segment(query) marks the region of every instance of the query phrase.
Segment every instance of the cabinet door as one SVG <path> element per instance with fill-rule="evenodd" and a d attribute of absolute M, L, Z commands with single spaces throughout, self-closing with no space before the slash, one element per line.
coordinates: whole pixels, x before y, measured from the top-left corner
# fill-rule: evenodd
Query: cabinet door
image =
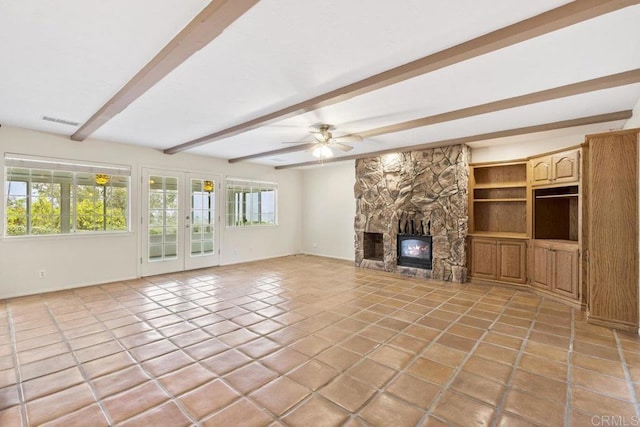
<path fill-rule="evenodd" d="M 497 242 L 497 259 L 498 263 L 497 280 L 519 283 L 526 283 L 526 242 L 517 240 L 509 241 L 505 240 Z"/>
<path fill-rule="evenodd" d="M 579 151 L 572 151 L 553 155 L 551 159 L 552 171 L 552 179 L 554 183 L 561 182 L 571 182 L 579 180 Z"/>
<path fill-rule="evenodd" d="M 477 239 L 473 238 L 471 242 L 472 264 L 472 269 L 471 273 L 472 277 L 491 279 L 496 279 L 496 241 L 488 239 Z"/>
<path fill-rule="evenodd" d="M 552 261 L 551 256 L 551 252 L 549 248 L 545 246 L 538 246 L 534 244 L 532 248 L 532 284 L 535 286 L 550 290 L 551 288 L 551 265 Z"/>
<path fill-rule="evenodd" d="M 638 147 L 637 132 L 622 132 L 596 136 L 589 138 L 588 235 L 590 258 L 588 275 L 589 279 L 589 321 L 610 326 L 614 325 L 637 332 L 638 328 L 638 180 Z"/>
<path fill-rule="evenodd" d="M 532 185 L 542 185 L 547 184 L 551 182 L 552 178 L 551 156 L 542 156 L 544 157 L 535 158 L 530 160 L 531 174 Z"/>
<path fill-rule="evenodd" d="M 567 296 L 576 299 L 578 298 L 578 259 L 579 253 L 577 249 L 552 249 L 553 258 L 552 279 L 553 288 L 552 289 L 554 293 Z"/>

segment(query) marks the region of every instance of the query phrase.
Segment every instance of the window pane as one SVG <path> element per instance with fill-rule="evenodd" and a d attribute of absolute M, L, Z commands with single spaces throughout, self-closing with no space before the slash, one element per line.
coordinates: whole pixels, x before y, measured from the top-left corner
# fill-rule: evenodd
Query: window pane
<path fill-rule="evenodd" d="M 166 210 L 165 213 L 165 225 L 168 226 L 177 226 L 178 224 L 178 211 L 176 210 Z"/>
<path fill-rule="evenodd" d="M 164 258 L 167 259 L 173 258 L 177 258 L 177 245 L 174 243 L 168 243 L 164 245 Z"/>
<path fill-rule="evenodd" d="M 235 227 L 238 226 L 248 226 L 266 224 L 276 224 L 276 184 L 246 181 L 242 182 L 230 178 L 227 182 L 227 199 L 226 214 L 227 226 Z"/>
<path fill-rule="evenodd" d="M 149 243 L 152 244 L 158 244 L 162 243 L 163 239 L 163 228 L 161 227 L 150 227 L 149 230 Z"/>
<path fill-rule="evenodd" d="M 5 220 L 7 224 L 5 233 L 9 236 L 15 236 L 32 234 L 39 235 L 94 231 L 121 230 L 128 230 L 129 176 L 106 176 L 106 182 L 99 186 L 96 174 L 81 172 L 7 167 L 6 202 Z"/>
<path fill-rule="evenodd" d="M 165 232 L 165 242 L 177 242 L 177 228 L 175 227 L 166 227 Z"/>
<path fill-rule="evenodd" d="M 149 225 L 152 226 L 162 226 L 163 224 L 163 211 L 154 209 L 149 211 Z"/>
<path fill-rule="evenodd" d="M 157 261 L 162 260 L 163 256 L 162 251 L 164 246 L 160 245 L 149 245 L 149 260 L 152 261 Z"/>
<path fill-rule="evenodd" d="M 202 243 L 199 241 L 195 242 L 192 242 L 191 245 L 191 253 L 192 255 L 197 254 L 201 254 L 202 250 Z"/>

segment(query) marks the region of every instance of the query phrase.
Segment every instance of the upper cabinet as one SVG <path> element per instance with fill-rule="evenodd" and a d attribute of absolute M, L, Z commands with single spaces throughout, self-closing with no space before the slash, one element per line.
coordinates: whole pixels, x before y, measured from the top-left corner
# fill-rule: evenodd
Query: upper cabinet
<path fill-rule="evenodd" d="M 531 181 L 533 186 L 547 185 L 574 182 L 579 181 L 580 175 L 580 150 L 577 149 L 533 158 L 529 160 L 529 165 L 531 172 Z"/>

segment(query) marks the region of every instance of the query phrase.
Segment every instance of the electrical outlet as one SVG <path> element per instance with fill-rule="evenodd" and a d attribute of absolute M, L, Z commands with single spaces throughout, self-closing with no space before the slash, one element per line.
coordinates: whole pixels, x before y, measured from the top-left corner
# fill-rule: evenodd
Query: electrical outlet
<path fill-rule="evenodd" d="M 318 243 L 316 242 L 312 242 L 311 245 L 312 248 L 316 248 L 318 247 Z"/>
<path fill-rule="evenodd" d="M 46 278 L 47 274 L 46 270 L 40 270 L 38 273 L 38 277 L 42 279 L 42 278 Z"/>

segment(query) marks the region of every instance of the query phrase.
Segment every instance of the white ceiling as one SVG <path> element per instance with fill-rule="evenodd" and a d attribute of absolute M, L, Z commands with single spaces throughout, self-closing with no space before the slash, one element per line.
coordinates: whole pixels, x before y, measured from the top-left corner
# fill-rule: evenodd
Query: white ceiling
<path fill-rule="evenodd" d="M 391 2 L 363 0 L 261 0 L 212 41 L 100 128 L 90 137 L 164 150 L 303 101 L 569 3 L 556 0 L 517 2 L 510 0 L 402 0 Z M 0 0 L 0 38 L 3 42 L 3 60 L 0 69 L 0 124 L 71 135 L 80 127 L 43 121 L 43 115 L 83 124 L 107 102 L 210 2 L 203 0 L 58 0 Z M 309 141 L 308 126 L 321 122 L 336 125 L 335 135 L 364 132 L 376 128 L 640 68 L 640 8 L 637 4 L 338 103 L 197 147 L 186 152 L 228 159 L 292 146 L 287 141 Z M 636 83 L 368 138 L 345 155 L 353 155 L 632 109 L 640 100 L 640 84 Z M 277 166 L 312 161 L 311 153 L 302 151 L 251 159 L 257 163 Z M 624 120 L 588 126 L 590 132 L 622 127 Z M 576 133 L 576 143 L 582 142 L 585 127 L 563 130 Z M 476 143 L 484 146 L 505 141 L 495 140 Z"/>

